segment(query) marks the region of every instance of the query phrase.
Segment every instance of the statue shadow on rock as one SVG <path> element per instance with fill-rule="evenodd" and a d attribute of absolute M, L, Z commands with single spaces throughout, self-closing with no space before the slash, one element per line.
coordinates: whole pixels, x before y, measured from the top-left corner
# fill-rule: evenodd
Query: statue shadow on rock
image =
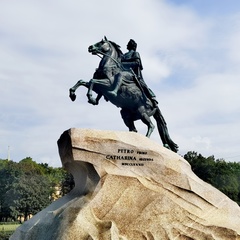
<path fill-rule="evenodd" d="M 169 135 L 167 125 L 160 110 L 151 97 L 147 96 L 140 83 L 139 79 L 136 75 L 131 67 L 127 69 L 122 63 L 122 58 L 123 54 L 118 45 L 105 37 L 103 40 L 92 45 L 87 50 L 94 55 L 102 56 L 98 67 L 93 75 L 93 77 L 88 83 L 80 79 L 70 90 L 70 97 L 73 102 L 76 98 L 75 90 L 82 85 L 88 89 L 87 95 L 89 104 L 97 105 L 102 96 L 104 96 L 105 100 L 109 101 L 116 106 L 121 108 L 121 115 L 125 124 L 129 129 L 129 131 L 137 132 L 134 121 L 141 120 L 148 128 L 146 136 L 149 138 L 154 129 L 154 125 L 149 117 L 153 116 L 156 121 L 159 133 L 164 146 L 165 147 L 175 152 L 178 152 L 178 145 L 172 141 Z M 93 97 L 93 91 L 98 94 L 96 98 Z M 117 84 L 118 86 L 118 91 L 115 91 Z"/>

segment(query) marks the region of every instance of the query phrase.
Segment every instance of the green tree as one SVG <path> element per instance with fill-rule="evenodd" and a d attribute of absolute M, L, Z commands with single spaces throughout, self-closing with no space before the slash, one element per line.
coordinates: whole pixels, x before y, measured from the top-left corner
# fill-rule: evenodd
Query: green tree
<path fill-rule="evenodd" d="M 2 160 L 0 160 L 0 221 L 7 221 L 10 216 L 11 218 L 11 210 L 7 200 L 8 200 L 6 196 L 7 192 L 12 188 L 13 183 L 17 181 L 17 179 L 24 173 L 18 168 L 18 164 L 12 161 Z"/>
<path fill-rule="evenodd" d="M 74 179 L 72 175 L 73 174 L 67 173 L 69 172 L 64 171 L 64 178 L 62 182 L 61 181 L 62 187 L 62 191 L 63 195 L 66 195 L 68 193 L 74 188 L 75 184 Z"/>
<path fill-rule="evenodd" d="M 216 160 L 215 167 L 215 174 L 213 179 L 212 180 L 212 185 L 214 186 L 224 193 L 233 200 L 237 202 L 238 202 L 238 196 L 240 187 L 239 180 L 239 174 L 236 170 L 231 163 L 226 162 L 222 159 L 218 160 Z"/>
<path fill-rule="evenodd" d="M 44 175 L 44 171 L 43 167 L 39 164 L 38 164 L 34 161 L 33 160 L 31 157 L 27 157 L 23 159 L 18 163 L 18 167 L 26 174 L 31 175 L 33 174 Z"/>
<path fill-rule="evenodd" d="M 209 183 L 221 191 L 225 194 L 230 198 L 240 204 L 240 163 L 228 163 L 223 159 L 219 159 L 215 160 L 214 156 L 204 157 L 196 152 L 189 152 L 183 156 L 190 164 L 194 173 L 203 180 Z"/>
<path fill-rule="evenodd" d="M 18 180 L 14 182 L 11 189 L 6 193 L 6 197 L 9 207 L 11 210 L 11 218 L 16 219 L 19 217 L 24 217 L 24 220 L 27 220 L 30 215 L 33 215 L 40 211 L 46 207 L 50 204 L 50 193 L 51 189 L 50 187 L 50 183 L 46 177 L 41 175 L 31 175 L 23 174 Z"/>
<path fill-rule="evenodd" d="M 40 164 L 43 169 L 44 173 L 48 178 L 51 183 L 51 187 L 52 191 L 51 196 L 52 194 L 52 200 L 55 200 L 57 196 L 58 197 L 63 196 L 73 189 L 74 185 L 74 183 L 73 176 L 65 170 L 62 168 L 54 168 L 47 165 L 49 164 L 43 163 L 45 164 Z M 55 193 L 59 191 L 59 195 Z"/>
<path fill-rule="evenodd" d="M 54 168 L 47 165 L 49 164 L 38 164 L 30 157 L 28 157 L 23 159 L 18 163 L 6 160 L 0 160 L 0 221 L 6 221 L 9 219 L 17 220 L 19 216 L 22 217 L 26 220 L 29 216 L 37 213 L 50 204 L 50 202 L 66 194 L 74 187 L 74 183 L 72 175 L 68 173 L 62 168 Z"/>
<path fill-rule="evenodd" d="M 196 152 L 191 152 L 191 151 L 184 155 L 184 157 L 190 164 L 194 173 L 203 180 L 211 184 L 214 173 L 214 169 L 215 161 L 214 156 L 209 156 L 211 157 L 206 158 Z"/>

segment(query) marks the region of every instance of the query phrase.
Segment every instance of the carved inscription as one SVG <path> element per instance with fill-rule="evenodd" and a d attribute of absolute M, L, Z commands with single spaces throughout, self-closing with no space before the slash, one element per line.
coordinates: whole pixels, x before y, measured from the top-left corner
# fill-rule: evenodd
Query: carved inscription
<path fill-rule="evenodd" d="M 118 160 L 122 161 L 121 164 L 121 165 L 126 166 L 144 166 L 144 162 L 149 162 L 154 161 L 153 158 L 148 157 L 148 152 L 146 151 L 138 151 L 131 149 L 117 149 L 116 154 L 106 156 L 106 159 L 111 160 Z"/>

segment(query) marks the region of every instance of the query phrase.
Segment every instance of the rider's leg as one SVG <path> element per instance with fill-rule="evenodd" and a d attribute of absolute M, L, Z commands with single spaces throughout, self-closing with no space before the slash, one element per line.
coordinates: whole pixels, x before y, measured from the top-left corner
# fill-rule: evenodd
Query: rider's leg
<path fill-rule="evenodd" d="M 152 96 L 150 99 L 152 102 L 154 108 L 157 108 L 158 106 L 158 102 L 156 98 L 157 97 Z"/>
<path fill-rule="evenodd" d="M 156 96 L 150 88 L 149 88 L 145 85 L 142 86 L 142 87 L 144 91 L 144 92 L 149 99 L 150 99 L 152 103 L 154 108 L 157 107 L 158 103 L 157 99 L 156 101 Z"/>
<path fill-rule="evenodd" d="M 155 108 L 158 104 L 158 101 L 156 100 L 156 96 L 153 91 L 149 88 L 148 87 L 148 91 L 151 97 L 149 98 L 151 99 L 154 106 Z"/>
<path fill-rule="evenodd" d="M 122 78 L 123 76 L 121 72 L 117 74 L 116 74 L 114 78 L 113 90 L 109 92 L 111 94 L 115 96 L 117 96 L 118 91 L 122 83 Z"/>
<path fill-rule="evenodd" d="M 153 91 L 149 88 L 148 87 L 145 82 L 143 78 L 138 78 L 139 82 L 140 83 L 143 90 L 147 97 L 152 101 L 153 107 L 157 107 L 158 103 L 157 99 L 156 101 L 156 96 Z"/>

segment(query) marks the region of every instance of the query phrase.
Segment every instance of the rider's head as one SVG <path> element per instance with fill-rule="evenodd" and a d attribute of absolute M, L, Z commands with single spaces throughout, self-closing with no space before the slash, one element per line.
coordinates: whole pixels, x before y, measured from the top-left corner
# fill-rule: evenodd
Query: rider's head
<path fill-rule="evenodd" d="M 136 51 L 137 47 L 137 43 L 132 39 L 131 38 L 127 45 L 127 49 L 129 50 L 133 50 Z"/>

